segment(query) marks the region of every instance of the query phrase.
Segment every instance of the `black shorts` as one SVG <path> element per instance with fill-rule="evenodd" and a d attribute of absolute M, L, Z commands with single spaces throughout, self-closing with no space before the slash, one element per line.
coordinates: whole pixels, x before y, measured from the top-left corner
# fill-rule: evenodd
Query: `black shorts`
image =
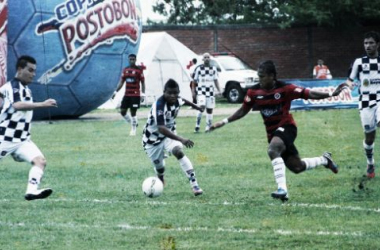
<path fill-rule="evenodd" d="M 134 108 L 138 109 L 140 106 L 140 96 L 124 96 L 121 103 L 120 109 L 125 109 L 123 110 L 130 108 Z"/>
<path fill-rule="evenodd" d="M 280 127 L 273 133 L 273 137 L 276 136 L 282 139 L 286 147 L 286 149 L 281 156 L 285 162 L 286 162 L 289 156 L 298 156 L 298 151 L 294 144 L 294 142 L 297 136 L 297 129 L 298 128 L 293 125 L 285 125 L 281 127 Z"/>

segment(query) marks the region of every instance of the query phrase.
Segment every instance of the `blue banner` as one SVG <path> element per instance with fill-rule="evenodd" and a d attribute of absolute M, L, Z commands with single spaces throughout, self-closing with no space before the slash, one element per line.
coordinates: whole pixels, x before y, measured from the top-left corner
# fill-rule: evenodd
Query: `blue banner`
<path fill-rule="evenodd" d="M 300 109 L 333 109 L 354 108 L 358 108 L 358 101 L 359 97 L 357 85 L 353 90 L 347 89 L 343 90 L 339 96 L 318 100 L 305 100 L 301 99 L 293 100 L 292 103 L 291 109 L 297 110 Z M 332 93 L 339 84 L 343 83 L 346 79 L 343 78 L 339 79 L 322 80 L 316 79 L 307 79 L 303 80 L 297 79 L 287 79 L 283 80 L 283 81 L 307 88 L 324 92 L 330 92 Z"/>

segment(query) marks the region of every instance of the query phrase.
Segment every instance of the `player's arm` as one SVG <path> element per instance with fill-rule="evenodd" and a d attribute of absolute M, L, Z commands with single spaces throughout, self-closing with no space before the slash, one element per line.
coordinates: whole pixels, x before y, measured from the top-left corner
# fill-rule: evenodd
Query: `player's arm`
<path fill-rule="evenodd" d="M 195 109 L 200 111 L 202 112 L 204 111 L 204 107 L 201 107 L 195 104 L 194 103 L 182 98 L 182 99 L 186 105 L 188 105 Z"/>
<path fill-rule="evenodd" d="M 308 98 L 311 99 L 322 99 L 334 96 L 338 96 L 344 89 L 348 87 L 349 86 L 345 83 L 341 83 L 333 92 L 324 92 L 313 90 L 311 90 L 310 89 Z"/>
<path fill-rule="evenodd" d="M 32 110 L 42 108 L 57 107 L 57 103 L 56 100 L 52 99 L 48 99 L 42 102 L 34 102 L 36 103 L 25 102 L 19 101 L 12 104 L 13 108 L 15 108 L 17 110 Z"/>
<path fill-rule="evenodd" d="M 158 128 L 159 133 L 160 133 L 173 140 L 175 140 L 179 141 L 188 148 L 192 148 L 194 146 L 194 142 L 186 138 L 181 137 L 175 134 L 164 125 L 159 125 Z"/>
<path fill-rule="evenodd" d="M 251 109 L 247 107 L 243 104 L 236 112 L 227 118 L 223 119 L 223 120 L 218 122 L 214 124 L 210 127 L 210 131 L 212 131 L 223 126 L 228 123 L 233 122 L 242 118 L 247 114 L 249 113 Z"/>
<path fill-rule="evenodd" d="M 216 78 L 214 81 L 215 86 L 218 91 L 218 93 L 221 97 L 222 94 L 219 84 L 218 80 Z"/>

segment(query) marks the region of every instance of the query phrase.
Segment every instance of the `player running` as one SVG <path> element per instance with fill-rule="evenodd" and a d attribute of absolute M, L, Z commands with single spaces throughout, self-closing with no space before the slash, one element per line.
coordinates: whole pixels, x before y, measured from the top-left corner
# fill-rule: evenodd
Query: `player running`
<path fill-rule="evenodd" d="M 273 167 L 275 179 L 279 188 L 270 195 L 276 199 L 280 199 L 284 201 L 288 200 L 288 193 L 285 174 L 285 167 L 297 174 L 316 167 L 322 165 L 329 169 L 334 173 L 338 173 L 338 167 L 333 161 L 329 152 L 325 152 L 322 156 L 311 158 L 300 158 L 297 149 L 294 144 L 297 134 L 297 129 L 296 124 L 292 116 L 289 112 L 292 100 L 300 98 L 305 99 L 322 99 L 339 95 L 346 85 L 345 83 L 336 88 L 333 93 L 321 92 L 282 82 L 277 80 L 277 74 L 275 64 L 271 61 L 265 61 L 259 65 L 258 72 L 259 80 L 258 84 L 249 89 L 242 106 L 234 114 L 211 126 L 210 130 L 212 131 L 223 126 L 228 123 L 239 119 L 243 117 L 251 111 L 253 107 L 261 112 L 266 129 L 269 146 L 267 151 Z"/>

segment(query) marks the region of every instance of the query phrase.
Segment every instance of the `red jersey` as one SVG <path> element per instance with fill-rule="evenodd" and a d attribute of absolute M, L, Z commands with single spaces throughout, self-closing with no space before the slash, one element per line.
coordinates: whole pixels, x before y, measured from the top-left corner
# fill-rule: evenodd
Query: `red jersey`
<path fill-rule="evenodd" d="M 323 65 L 322 66 L 318 65 L 317 64 L 314 68 L 313 73 L 314 76 L 315 74 L 316 79 L 328 79 L 328 75 L 330 75 L 330 72 L 327 66 Z"/>
<path fill-rule="evenodd" d="M 131 67 L 133 66 L 124 68 L 122 75 L 122 81 L 125 82 L 126 86 L 125 91 L 125 96 L 140 96 L 140 82 L 144 80 L 144 76 L 143 71 L 144 70 L 137 66 Z"/>
<path fill-rule="evenodd" d="M 274 88 L 270 90 L 261 89 L 260 84 L 258 84 L 249 89 L 244 99 L 243 108 L 246 110 L 254 109 L 259 110 L 263 118 L 266 129 L 268 140 L 269 142 L 271 140 L 276 129 L 282 126 L 291 124 L 297 126 L 292 116 L 289 112 L 292 100 L 301 98 L 304 99 L 308 99 L 310 90 L 293 84 L 286 84 L 286 83 L 277 81 Z"/>

